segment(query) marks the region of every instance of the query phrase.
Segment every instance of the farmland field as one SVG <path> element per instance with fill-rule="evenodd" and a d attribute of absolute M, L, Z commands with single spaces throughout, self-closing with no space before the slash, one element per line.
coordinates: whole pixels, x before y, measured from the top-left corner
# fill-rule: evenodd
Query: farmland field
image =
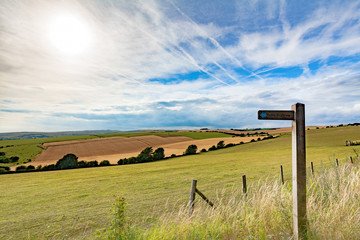
<path fill-rule="evenodd" d="M 111 207 L 114 202 L 114 196 L 119 195 L 125 197 L 128 207 L 126 213 L 131 220 L 146 219 L 150 224 L 165 209 L 171 209 L 171 205 L 177 208 L 187 203 L 191 180 L 197 179 L 199 189 L 210 198 L 214 197 L 217 190 L 227 187 L 241 187 L 241 176 L 246 173 L 249 183 L 253 182 L 264 176 L 274 176 L 278 174 L 280 165 L 284 165 L 285 179 L 289 182 L 291 174 L 291 136 L 288 132 L 278 138 L 241 145 L 225 149 L 189 156 L 175 158 L 162 161 L 142 164 L 46 172 L 35 172 L 19 174 L 1 175 L 0 180 L 1 193 L 0 198 L 2 209 L 0 213 L 0 239 L 15 239 L 32 238 L 36 239 L 95 238 L 96 230 L 107 227 L 111 218 Z M 347 157 L 360 153 L 360 146 L 345 147 L 345 141 L 359 139 L 360 127 L 340 127 L 325 129 L 316 129 L 307 131 L 307 160 L 314 162 L 315 171 L 322 165 L 329 165 L 334 163 L 334 157 L 339 158 L 340 164 L 345 161 Z"/>
<path fill-rule="evenodd" d="M 69 136 L 50 138 L 29 139 L 11 140 L 0 140 L 1 151 L 5 153 L 7 157 L 16 156 L 20 157 L 19 162 L 20 164 L 28 161 L 36 156 L 42 152 L 41 144 L 45 144 L 50 143 L 66 141 L 75 141 L 93 139 L 100 139 L 112 137 L 132 137 L 153 135 L 157 136 L 166 137 L 176 137 L 182 136 L 194 139 L 206 139 L 210 138 L 231 137 L 231 135 L 215 132 L 201 132 L 187 131 L 179 132 L 175 131 L 171 132 L 166 132 L 152 131 L 150 132 L 137 132 L 125 133 L 103 134 L 93 135 L 73 136 Z M 1 165 L 6 166 L 11 166 L 15 164 L 6 164 L 2 163 Z"/>

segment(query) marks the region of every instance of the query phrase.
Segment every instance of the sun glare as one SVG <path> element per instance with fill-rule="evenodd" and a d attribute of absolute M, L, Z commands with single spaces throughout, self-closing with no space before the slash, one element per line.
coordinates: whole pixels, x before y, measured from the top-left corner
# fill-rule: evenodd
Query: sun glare
<path fill-rule="evenodd" d="M 61 52 L 65 54 L 72 55 L 80 54 L 86 51 L 89 47 L 91 43 L 92 39 L 92 35 L 90 29 L 85 22 L 78 18 L 74 16 L 70 15 L 61 15 L 56 17 L 50 22 L 49 29 L 49 38 L 52 44 Z"/>

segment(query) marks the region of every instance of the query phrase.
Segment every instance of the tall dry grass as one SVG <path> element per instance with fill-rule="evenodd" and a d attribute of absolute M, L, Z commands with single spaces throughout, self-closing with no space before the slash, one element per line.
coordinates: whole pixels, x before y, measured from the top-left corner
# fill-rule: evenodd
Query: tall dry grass
<path fill-rule="evenodd" d="M 292 239 L 292 196 L 290 183 L 283 185 L 276 179 L 265 179 L 249 185 L 246 196 L 240 188 L 224 189 L 217 192 L 217 196 L 214 200 L 215 208 L 208 207 L 203 201 L 196 202 L 193 214 L 189 218 L 186 206 L 162 215 L 157 222 L 146 222 L 134 224 L 128 218 L 126 224 L 116 225 L 107 236 L 111 239 Z M 360 239 L 360 173 L 358 165 L 346 164 L 334 169 L 322 169 L 315 173 L 315 176 L 309 176 L 307 184 L 308 239 Z"/>

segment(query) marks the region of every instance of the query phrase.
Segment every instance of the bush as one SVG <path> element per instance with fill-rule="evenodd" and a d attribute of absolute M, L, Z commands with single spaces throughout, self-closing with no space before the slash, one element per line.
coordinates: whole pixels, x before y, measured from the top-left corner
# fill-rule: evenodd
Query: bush
<path fill-rule="evenodd" d="M 152 147 L 148 147 L 143 150 L 142 151 L 137 157 L 137 161 L 135 162 L 147 162 L 151 161 L 153 157 L 152 158 L 153 151 Z"/>
<path fill-rule="evenodd" d="M 196 154 L 197 150 L 197 146 L 193 144 L 191 146 L 190 144 L 186 150 L 185 149 L 184 155 L 189 155 Z"/>
<path fill-rule="evenodd" d="M 87 167 L 87 163 L 84 161 L 79 161 L 77 165 L 80 169 L 81 168 Z"/>
<path fill-rule="evenodd" d="M 207 150 L 212 151 L 217 149 L 215 145 L 212 146 Z"/>
<path fill-rule="evenodd" d="M 9 163 L 10 161 L 8 158 L 1 156 L 0 157 L 0 163 Z"/>
<path fill-rule="evenodd" d="M 177 155 L 175 154 L 171 154 L 170 158 L 171 157 L 174 158 L 172 157 L 177 157 Z"/>
<path fill-rule="evenodd" d="M 0 152 L 0 156 L 5 156 L 5 152 Z"/>
<path fill-rule="evenodd" d="M 16 168 L 16 172 L 24 172 L 28 169 L 27 168 L 26 166 L 19 166 L 17 167 Z"/>
<path fill-rule="evenodd" d="M 131 164 L 138 163 L 138 159 L 135 157 L 131 157 L 127 159 L 127 163 L 125 164 Z"/>
<path fill-rule="evenodd" d="M 227 148 L 228 147 L 232 147 L 236 145 L 234 143 L 230 143 L 224 146 Z"/>
<path fill-rule="evenodd" d="M 42 168 L 41 170 L 45 171 L 56 170 L 57 169 L 55 164 L 49 164 L 51 165 L 47 165 L 43 167 Z"/>
<path fill-rule="evenodd" d="M 105 160 L 101 161 L 99 165 L 102 166 L 110 166 L 111 165 L 109 161 L 108 160 Z"/>
<path fill-rule="evenodd" d="M 164 152 L 164 148 L 159 148 L 155 150 L 153 154 L 153 160 L 159 160 L 164 158 L 165 156 Z"/>
<path fill-rule="evenodd" d="M 17 162 L 19 159 L 19 157 L 17 156 L 13 156 L 11 157 L 10 158 L 10 162 L 15 163 L 13 162 Z"/>
<path fill-rule="evenodd" d="M 57 169 L 65 169 L 76 168 L 78 165 L 77 156 L 73 154 L 67 154 L 61 159 L 57 161 L 56 166 Z"/>
<path fill-rule="evenodd" d="M 253 139 L 249 142 L 256 142 L 255 139 Z"/>
<path fill-rule="evenodd" d="M 244 144 L 244 142 L 242 140 L 239 144 L 242 145 L 240 144 Z"/>
<path fill-rule="evenodd" d="M 119 159 L 117 163 L 119 165 L 124 165 L 124 159 Z"/>
<path fill-rule="evenodd" d="M 261 138 L 258 138 L 257 141 L 261 141 Z"/>
<path fill-rule="evenodd" d="M 0 170 L 3 169 L 7 171 L 10 171 L 10 167 L 4 166 L 0 166 Z"/>
<path fill-rule="evenodd" d="M 97 161 L 95 159 L 94 161 L 90 161 L 86 163 L 86 167 L 97 167 L 99 165 Z"/>
<path fill-rule="evenodd" d="M 200 152 L 207 152 L 207 150 L 203 148 Z"/>
<path fill-rule="evenodd" d="M 0 174 L 8 172 L 5 168 L 0 167 Z"/>
<path fill-rule="evenodd" d="M 35 167 L 32 165 L 28 165 L 26 168 L 27 171 L 31 171 L 35 170 Z"/>
<path fill-rule="evenodd" d="M 220 149 L 225 147 L 224 141 L 219 141 L 217 144 L 217 148 Z"/>

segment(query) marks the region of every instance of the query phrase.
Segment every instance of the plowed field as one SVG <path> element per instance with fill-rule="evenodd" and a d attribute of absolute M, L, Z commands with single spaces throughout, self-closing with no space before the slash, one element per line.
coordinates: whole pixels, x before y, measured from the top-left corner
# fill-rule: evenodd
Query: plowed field
<path fill-rule="evenodd" d="M 163 137 L 152 135 L 147 136 L 129 137 L 115 137 L 95 139 L 80 140 L 76 141 L 54 142 L 42 144 L 44 149 L 42 153 L 36 156 L 34 160 L 26 165 L 30 164 L 36 166 L 54 164 L 65 155 L 69 153 L 73 153 L 81 160 L 89 161 L 94 160 L 100 161 L 107 160 L 114 164 L 121 158 L 136 156 L 145 148 L 150 146 L 154 148 L 163 147 L 165 150 L 165 155 L 169 156 L 173 154 L 181 155 L 190 144 L 194 144 L 197 145 L 199 151 L 204 148 L 207 149 L 213 145 L 216 145 L 219 141 L 223 140 L 226 144 L 230 143 L 249 142 L 253 139 L 257 139 L 257 137 L 229 137 L 221 138 L 201 139 L 199 140 L 181 136 L 173 137 Z"/>

